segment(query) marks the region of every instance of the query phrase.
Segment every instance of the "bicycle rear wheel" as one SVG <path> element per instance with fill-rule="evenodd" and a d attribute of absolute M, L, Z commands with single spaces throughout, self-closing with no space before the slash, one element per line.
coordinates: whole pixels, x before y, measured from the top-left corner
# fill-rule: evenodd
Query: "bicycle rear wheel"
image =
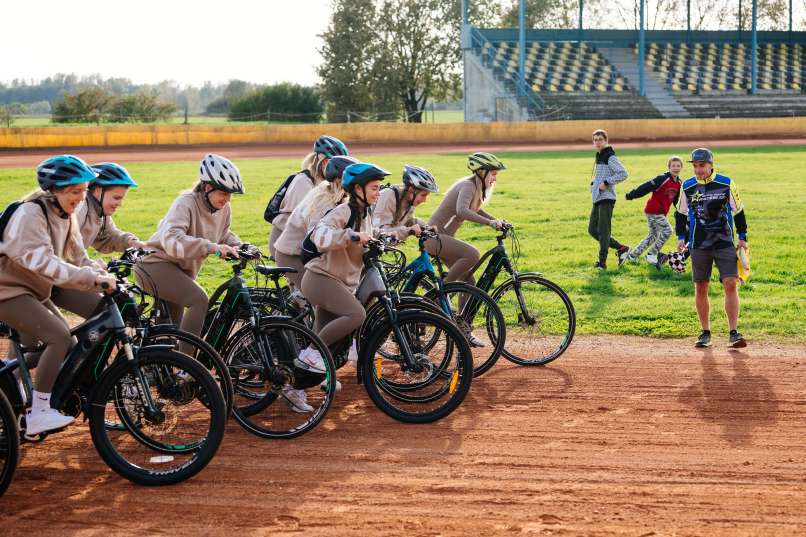
<path fill-rule="evenodd" d="M 19 434 L 17 426 L 17 420 L 11 405 L 2 390 L 0 390 L 0 497 L 4 494 L 12 481 L 18 461 L 19 455 Z"/>
<path fill-rule="evenodd" d="M 453 322 L 442 316 L 420 311 L 401 311 L 396 322 L 402 341 L 396 336 L 393 324 L 389 321 L 376 327 L 360 357 L 361 378 L 371 400 L 386 414 L 402 422 L 417 423 L 428 423 L 446 417 L 460 405 L 469 391 L 473 375 L 473 364 L 472 355 L 466 339 Z M 404 355 L 407 349 L 411 352 L 412 364 L 405 360 Z"/>
<path fill-rule="evenodd" d="M 207 368 L 218 383 L 226 402 L 228 417 L 231 413 L 234 394 L 233 383 L 225 363 L 217 351 L 208 343 L 199 337 L 179 329 L 173 325 L 157 325 L 149 328 L 148 337 L 143 339 L 142 343 L 144 347 L 150 345 L 170 345 L 177 351 L 186 354 Z"/>
<path fill-rule="evenodd" d="M 503 313 L 507 327 L 507 339 L 503 352 L 505 358 L 519 365 L 544 365 L 556 359 L 564 353 L 573 339 L 576 323 L 575 312 L 570 298 L 559 286 L 537 274 L 525 273 L 506 281 L 493 291 L 492 297 Z"/>
<path fill-rule="evenodd" d="M 223 353 L 224 357 L 235 383 L 234 417 L 249 432 L 263 438 L 287 439 L 299 436 L 313 429 L 324 418 L 335 396 L 336 380 L 335 368 L 331 354 L 322 341 L 306 326 L 286 318 L 272 317 L 263 319 L 257 333 L 252 326 L 245 326 L 231 338 Z M 304 348 L 319 351 L 325 363 L 325 370 L 320 373 L 307 371 L 296 366 L 293 362 Z"/>
<path fill-rule="evenodd" d="M 480 376 L 494 365 L 503 351 L 506 340 L 506 327 L 504 317 L 500 309 L 489 295 L 476 287 L 463 282 L 444 283 L 443 292 L 436 288 L 426 294 L 427 298 L 443 309 L 448 309 L 449 316 L 458 326 L 467 338 L 473 355 L 475 377 Z"/>
<path fill-rule="evenodd" d="M 212 376 L 202 365 L 185 355 L 168 349 L 142 348 L 134 360 L 120 359 L 104 372 L 99 380 L 89 405 L 88 414 L 93 443 L 104 461 L 117 473 L 135 483 L 152 486 L 174 484 L 190 478 L 206 467 L 220 446 L 226 424 L 226 407 L 222 393 Z M 106 427 L 107 421 L 119 417 L 127 424 L 135 423 L 138 430 L 136 434 L 127 427 L 122 429 Z M 155 445 L 147 445 L 142 438 L 151 439 Z M 153 400 L 153 406 L 147 404 L 148 399 Z"/>

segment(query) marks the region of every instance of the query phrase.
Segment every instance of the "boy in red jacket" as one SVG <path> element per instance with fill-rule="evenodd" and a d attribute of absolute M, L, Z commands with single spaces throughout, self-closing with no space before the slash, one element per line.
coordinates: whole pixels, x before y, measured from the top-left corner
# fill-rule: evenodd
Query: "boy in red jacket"
<path fill-rule="evenodd" d="M 644 209 L 647 218 L 649 230 L 648 235 L 635 247 L 631 249 L 627 255 L 627 261 L 636 262 L 643 252 L 648 248 L 646 258 L 647 262 L 654 265 L 659 270 L 666 261 L 667 255 L 659 252 L 672 233 L 672 229 L 667 219 L 668 210 L 673 203 L 676 207 L 680 193 L 681 183 L 679 175 L 684 163 L 679 156 L 671 156 L 667 163 L 668 171 L 642 184 L 625 195 L 627 200 L 637 199 L 651 192 L 653 192 Z"/>

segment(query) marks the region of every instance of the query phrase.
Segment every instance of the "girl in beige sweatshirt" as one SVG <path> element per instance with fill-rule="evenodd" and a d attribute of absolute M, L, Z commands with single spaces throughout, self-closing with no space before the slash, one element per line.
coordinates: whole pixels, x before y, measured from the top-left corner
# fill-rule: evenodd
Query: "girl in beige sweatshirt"
<path fill-rule="evenodd" d="M 202 287 L 196 282 L 196 278 L 206 257 L 212 254 L 238 257 L 237 247 L 241 245 L 240 239 L 230 230 L 231 216 L 230 200 L 233 193 L 243 194 L 244 190 L 239 171 L 233 163 L 221 156 L 209 154 L 201 162 L 199 181 L 193 189 L 180 195 L 160 222 L 157 230 L 146 243 L 146 247 L 154 252 L 140 259 L 135 268 L 135 276 L 139 285 L 148 293 L 168 303 L 172 321 L 185 331 L 200 335 L 208 304 L 208 296 Z"/>
<path fill-rule="evenodd" d="M 449 189 L 440 205 L 430 218 L 428 224 L 436 228 L 441 237 L 439 241 L 433 239 L 426 242 L 426 248 L 429 254 L 440 257 L 450 268 L 446 278 L 448 282 L 460 280 L 475 285 L 473 270 L 480 257 L 478 250 L 469 244 L 454 237 L 456 233 L 464 222 L 468 220 L 500 229 L 503 223 L 481 208 L 490 201 L 498 172 L 506 168 L 493 154 L 478 152 L 468 156 L 468 168 L 474 173 L 470 176 L 460 179 Z"/>
<path fill-rule="evenodd" d="M 37 172 L 40 189 L 25 198 L 9 220 L 0 244 L 0 320 L 19 332 L 26 341 L 42 341 L 46 346 L 38 362 L 31 408 L 26 421 L 26 434 L 35 434 L 64 427 L 73 422 L 74 418 L 64 415 L 50 407 L 50 395 L 62 362 L 72 344 L 69 325 L 50 298 L 53 285 L 86 291 L 99 290 L 103 282 L 114 287 L 115 279 L 99 271 L 87 258 L 74 216 L 76 209 L 84 198 L 89 180 L 96 176 L 81 159 L 68 155 L 47 159 L 37 167 Z"/>
<path fill-rule="evenodd" d="M 403 172 L 403 185 L 383 189 L 373 210 L 373 227 L 380 232 L 394 236 L 398 241 L 403 241 L 410 235 L 419 236 L 427 224 L 414 216 L 415 208 L 426 201 L 429 193 L 438 192 L 438 187 L 435 179 L 429 171 L 423 168 L 411 165 L 405 165 Z"/>
<path fill-rule="evenodd" d="M 280 212 L 272 222 L 272 229 L 269 239 L 269 248 L 271 256 L 276 256 L 276 243 L 285 228 L 288 221 L 293 212 L 300 204 L 309 192 L 324 181 L 326 169 L 330 159 L 336 156 L 348 156 L 349 152 L 345 144 L 335 137 L 322 135 L 314 143 L 313 152 L 307 155 L 302 163 L 302 169 L 291 182 L 280 205 Z"/>

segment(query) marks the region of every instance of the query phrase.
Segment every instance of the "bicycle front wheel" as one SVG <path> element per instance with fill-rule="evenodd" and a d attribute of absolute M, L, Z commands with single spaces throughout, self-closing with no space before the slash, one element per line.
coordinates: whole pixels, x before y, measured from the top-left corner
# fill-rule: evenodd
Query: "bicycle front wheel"
<path fill-rule="evenodd" d="M 0 497 L 4 494 L 11 482 L 13 478 L 18 461 L 19 453 L 19 435 L 16 418 L 11 405 L 2 390 L 0 390 Z"/>
<path fill-rule="evenodd" d="M 507 340 L 502 354 L 505 358 L 519 365 L 544 365 L 560 357 L 569 346 L 574 336 L 576 321 L 573 305 L 567 294 L 556 284 L 537 274 L 525 273 L 508 280 L 493 291 L 492 297 L 502 311 L 507 327 Z"/>
<path fill-rule="evenodd" d="M 376 327 L 360 357 L 361 378 L 371 400 L 386 414 L 402 422 L 417 423 L 428 423 L 446 417 L 460 405 L 469 391 L 473 375 L 473 360 L 468 343 L 458 327 L 450 320 L 445 317 L 421 311 L 400 311 L 395 323 L 388 321 Z"/>
<path fill-rule="evenodd" d="M 206 467 L 220 446 L 226 424 L 226 405 L 220 389 L 208 371 L 199 363 L 185 355 L 168 349 L 142 348 L 134 360 L 119 359 L 101 375 L 89 406 L 90 429 L 94 445 L 103 459 L 114 471 L 133 482 L 148 486 L 175 484 L 190 478 Z M 106 423 L 119 417 L 127 426 L 123 428 L 109 428 Z"/>

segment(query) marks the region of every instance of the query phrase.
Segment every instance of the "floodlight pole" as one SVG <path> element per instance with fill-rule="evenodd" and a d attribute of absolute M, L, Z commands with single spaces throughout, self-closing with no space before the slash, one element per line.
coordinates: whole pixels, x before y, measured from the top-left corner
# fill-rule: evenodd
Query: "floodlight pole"
<path fill-rule="evenodd" d="M 526 93 L 525 82 L 525 4 L 526 0 L 519 0 L 519 67 L 518 74 L 519 72 L 518 89 L 518 95 L 522 96 Z"/>
<path fill-rule="evenodd" d="M 691 0 L 687 0 L 687 42 L 689 38 L 691 30 Z"/>
<path fill-rule="evenodd" d="M 468 49 L 471 45 L 470 40 L 468 22 L 469 20 L 468 5 L 469 0 L 461 0 L 462 25 L 460 31 L 460 40 L 462 49 L 463 69 L 463 121 L 468 122 L 467 103 L 467 59 Z"/>
<path fill-rule="evenodd" d="M 581 51 L 583 39 L 583 20 L 584 0 L 579 0 L 579 9 L 578 32 L 578 46 Z"/>
<path fill-rule="evenodd" d="M 757 48 L 758 44 L 757 39 L 757 0 L 752 0 L 752 32 L 751 45 L 752 49 L 751 64 L 751 94 L 756 95 L 757 86 L 756 82 L 757 68 Z"/>
<path fill-rule="evenodd" d="M 645 15 L 644 8 L 646 0 L 640 0 L 640 12 L 639 49 L 638 58 L 639 66 L 638 64 L 639 74 L 639 95 L 643 97 L 645 94 L 645 68 L 644 64 L 645 50 L 645 31 L 644 27 L 645 21 L 644 22 Z"/>

